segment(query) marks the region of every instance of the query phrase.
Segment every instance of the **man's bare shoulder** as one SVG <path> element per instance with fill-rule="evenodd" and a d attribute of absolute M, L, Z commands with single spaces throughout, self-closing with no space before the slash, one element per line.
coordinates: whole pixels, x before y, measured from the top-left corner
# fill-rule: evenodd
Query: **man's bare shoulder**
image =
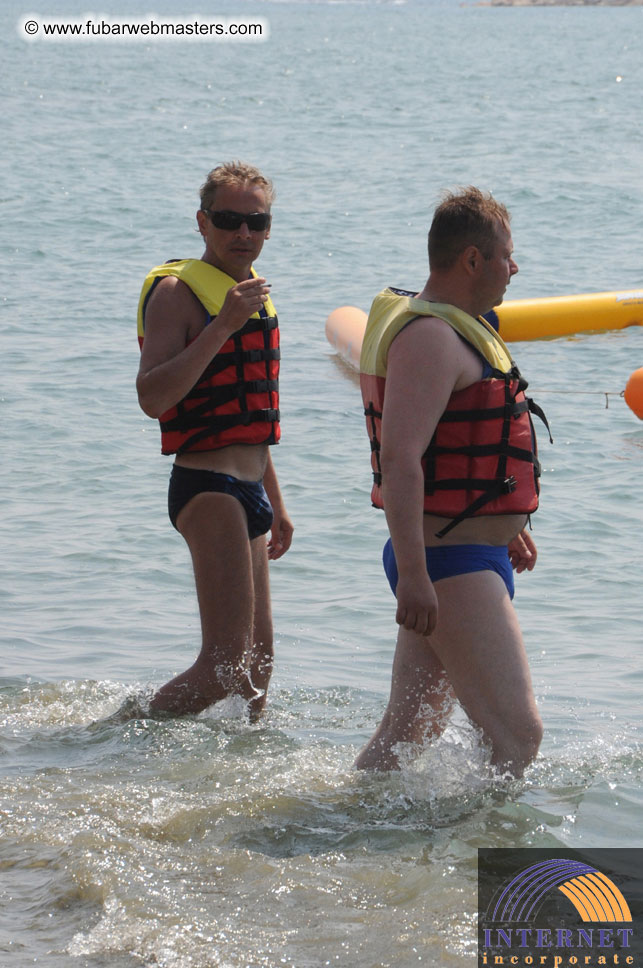
<path fill-rule="evenodd" d="M 397 345 L 398 353 L 404 349 L 408 352 L 427 352 L 433 355 L 438 351 L 446 353 L 459 350 L 462 341 L 454 329 L 443 319 L 432 316 L 416 316 L 399 332 L 392 345 L 391 350 Z"/>
<path fill-rule="evenodd" d="M 177 310 L 182 308 L 187 309 L 192 306 L 201 307 L 199 301 L 187 284 L 175 276 L 169 275 L 160 279 L 156 285 L 149 299 L 148 310 L 157 310 L 161 308 Z"/>
<path fill-rule="evenodd" d="M 459 334 L 444 320 L 437 317 L 421 316 L 412 321 L 397 336 L 390 348 L 388 362 L 390 370 L 408 380 L 415 373 L 427 387 L 439 383 L 454 389 L 461 389 L 480 379 L 481 365 L 477 355 Z"/>
<path fill-rule="evenodd" d="M 192 339 L 199 333 L 205 324 L 205 312 L 203 306 L 187 284 L 173 276 L 165 276 L 157 283 L 150 297 L 146 310 L 146 334 L 152 334 L 158 332 L 162 333 L 170 329 L 175 340 Z"/>

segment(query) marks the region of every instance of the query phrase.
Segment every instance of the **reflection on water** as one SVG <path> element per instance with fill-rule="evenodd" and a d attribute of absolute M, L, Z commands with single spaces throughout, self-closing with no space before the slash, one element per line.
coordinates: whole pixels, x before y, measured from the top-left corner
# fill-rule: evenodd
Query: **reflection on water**
<path fill-rule="evenodd" d="M 48 915 L 49 931 L 37 930 L 36 950 L 56 952 L 46 964 L 64 964 L 65 951 L 92 964 L 132 964 L 211 965 L 318 965 L 342 957 L 358 964 L 418 964 L 429 955 L 439 964 L 455 964 L 475 950 L 476 856 L 477 846 L 556 845 L 598 837 L 604 823 L 598 812 L 610 796 L 630 818 L 640 809 L 641 749 L 623 736 L 569 746 L 540 758 L 522 783 L 501 784 L 485 771 L 486 751 L 461 713 L 439 741 L 393 775 L 356 773 L 351 765 L 358 746 L 336 738 L 360 734 L 373 714 L 370 703 L 358 689 L 277 689 L 264 722 L 251 726 L 240 703 L 226 702 L 197 717 L 171 721 L 140 719 L 118 724 L 96 721 L 123 702 L 126 687 L 100 682 L 41 683 L 13 679 L 0 686 L 4 766 L 0 863 L 11 895 L 30 915 L 15 925 L 7 951 L 35 951 L 27 925 Z"/>

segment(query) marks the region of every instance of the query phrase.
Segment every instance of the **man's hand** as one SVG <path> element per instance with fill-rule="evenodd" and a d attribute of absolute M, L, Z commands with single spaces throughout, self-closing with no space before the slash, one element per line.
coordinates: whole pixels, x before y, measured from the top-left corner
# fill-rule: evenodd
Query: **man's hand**
<path fill-rule="evenodd" d="M 399 578 L 396 591 L 397 603 L 396 622 L 406 629 L 428 637 L 434 632 L 437 623 L 438 611 L 438 602 L 434 587 L 426 573 L 416 578 Z"/>
<path fill-rule="evenodd" d="M 271 530 L 271 534 L 268 544 L 268 559 L 275 560 L 281 557 L 290 547 L 292 540 L 294 529 L 293 525 L 286 512 L 280 512 L 275 510 Z"/>
<path fill-rule="evenodd" d="M 508 544 L 509 559 L 514 570 L 519 574 L 526 570 L 530 571 L 534 568 L 537 558 L 537 549 L 529 533 L 525 529 Z"/>
<path fill-rule="evenodd" d="M 242 281 L 228 290 L 223 304 L 216 319 L 216 325 L 218 330 L 225 332 L 230 336 L 244 326 L 250 316 L 259 311 L 267 300 L 270 289 L 263 276 Z"/>

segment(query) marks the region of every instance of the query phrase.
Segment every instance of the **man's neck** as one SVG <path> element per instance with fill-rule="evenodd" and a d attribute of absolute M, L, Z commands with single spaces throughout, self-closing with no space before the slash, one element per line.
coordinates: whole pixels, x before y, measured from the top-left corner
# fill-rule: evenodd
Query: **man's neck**
<path fill-rule="evenodd" d="M 462 310 L 475 318 L 481 315 L 481 311 L 475 300 L 471 298 L 461 288 L 439 282 L 429 277 L 424 288 L 416 298 L 431 302 L 451 305 Z"/>

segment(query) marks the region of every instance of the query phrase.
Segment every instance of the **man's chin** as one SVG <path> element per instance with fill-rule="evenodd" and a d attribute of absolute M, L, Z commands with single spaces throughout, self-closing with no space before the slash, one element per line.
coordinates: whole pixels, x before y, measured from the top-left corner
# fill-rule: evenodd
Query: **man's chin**
<path fill-rule="evenodd" d="M 497 299 L 489 306 L 484 309 L 479 315 L 485 316 L 486 314 L 491 312 L 501 305 L 505 296 L 501 296 L 501 297 Z"/>

